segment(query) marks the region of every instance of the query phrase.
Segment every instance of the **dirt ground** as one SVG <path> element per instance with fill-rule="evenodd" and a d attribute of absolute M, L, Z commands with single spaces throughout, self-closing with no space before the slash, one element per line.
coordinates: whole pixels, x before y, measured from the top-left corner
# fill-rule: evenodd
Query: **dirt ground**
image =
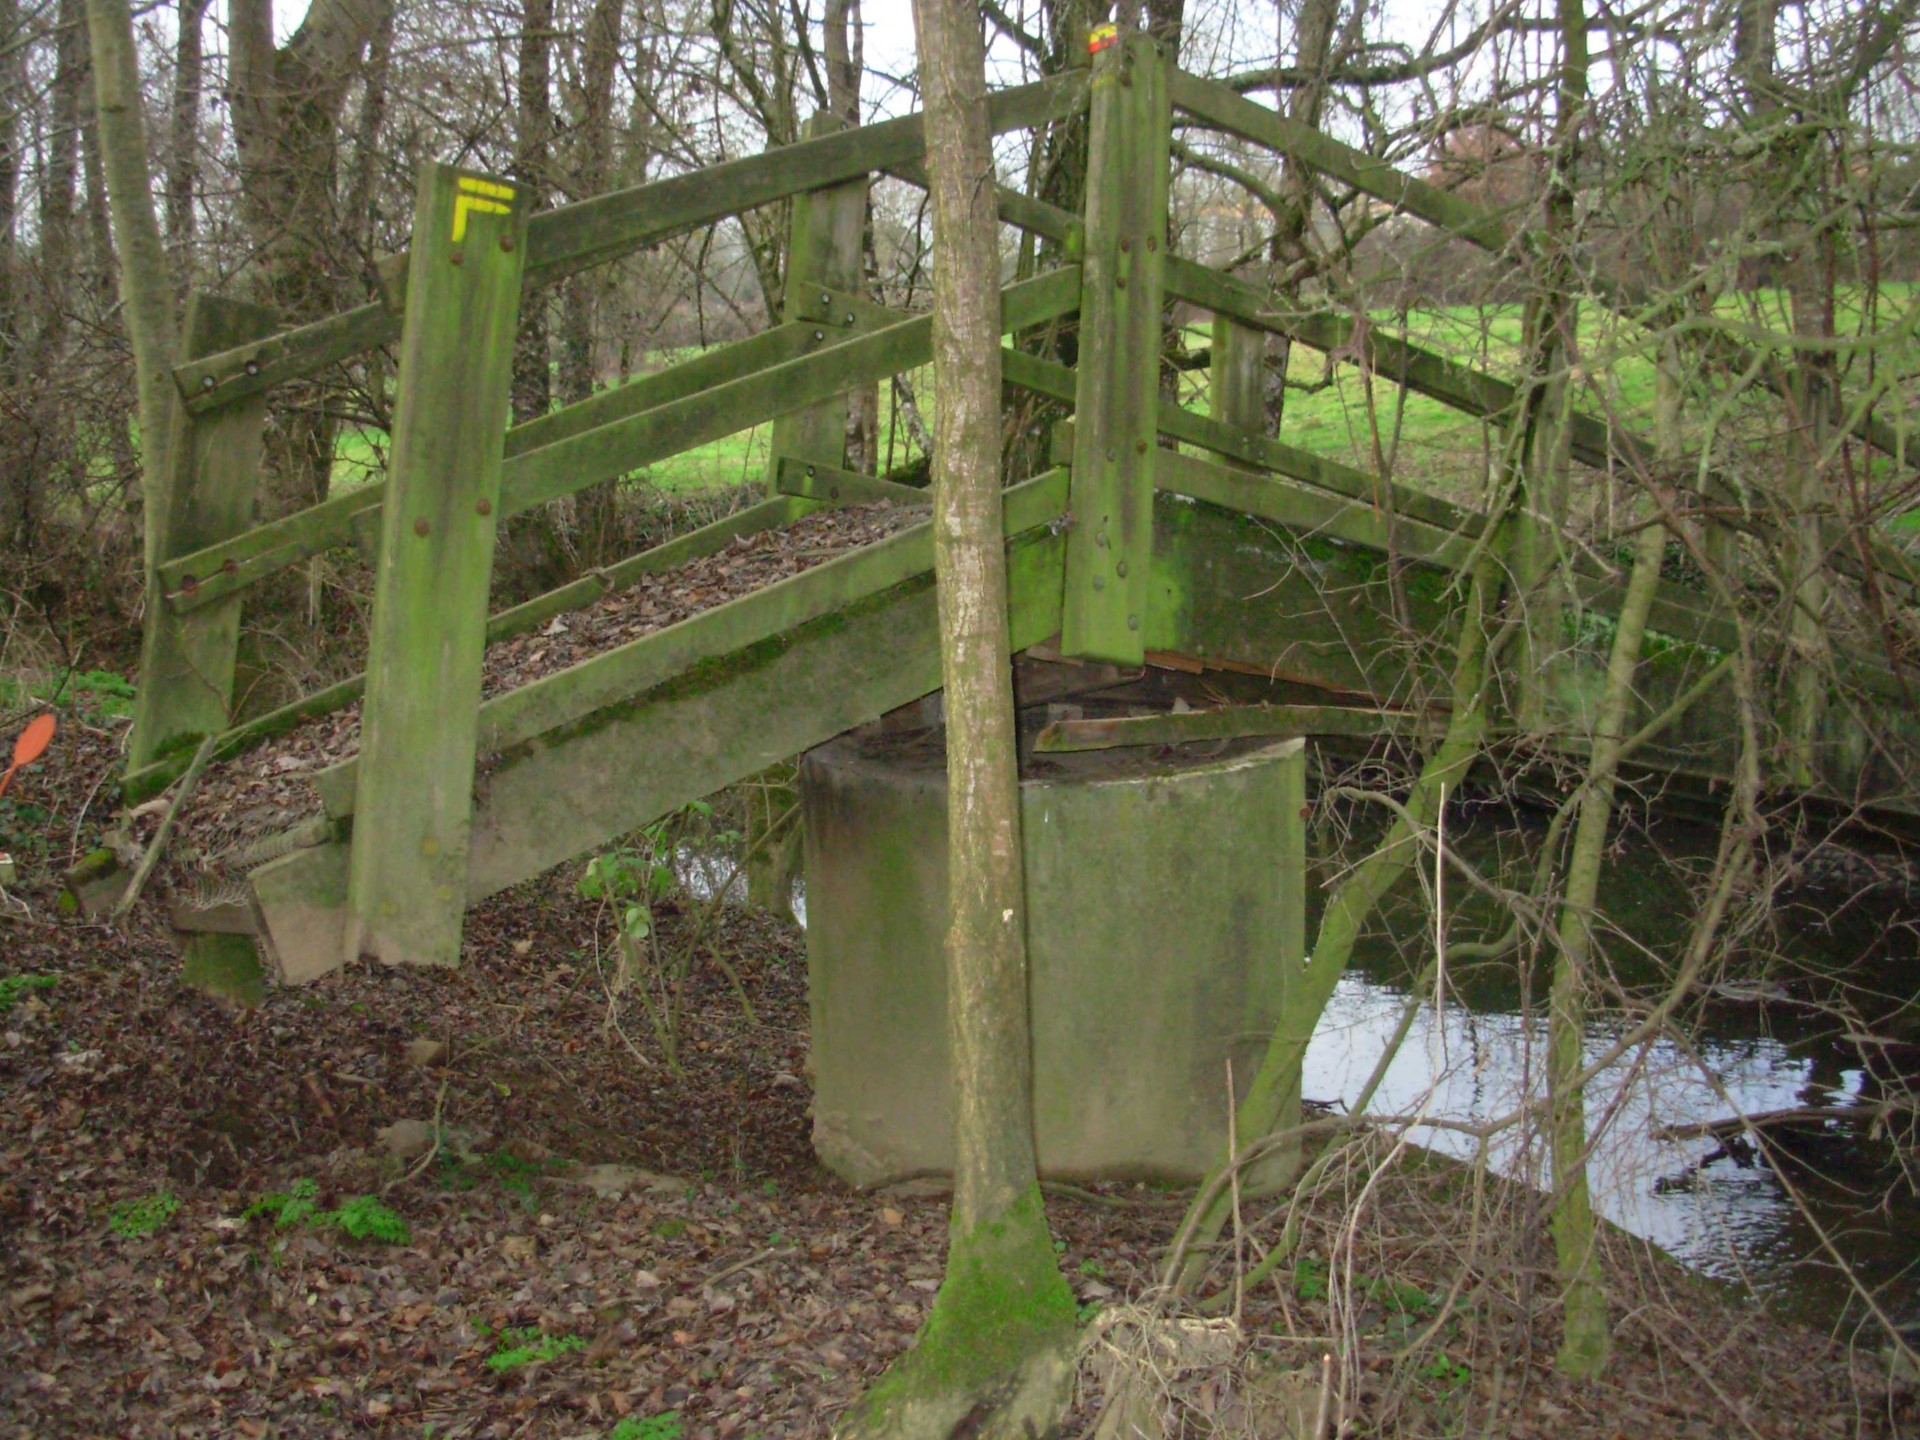
<path fill-rule="evenodd" d="M 670 1074 L 631 1000 L 610 1010 L 600 917 L 562 872 L 500 896 L 470 916 L 465 966 L 445 975 L 357 967 L 238 1014 L 183 988 L 157 894 L 120 931 L 59 917 L 54 877 L 98 839 L 122 732 L 101 716 L 69 713 L 53 753 L 0 802 L 0 840 L 23 865 L 0 915 L 0 976 L 50 980 L 13 987 L 0 1027 L 0 1436 L 22 1436 L 770 1437 L 826 1435 L 838 1413 L 914 1339 L 942 1272 L 946 1202 L 928 1187 L 859 1195 L 817 1168 L 809 1146 L 806 981 L 802 932 L 767 917 L 728 910 L 713 937 L 753 1007 L 752 1020 L 710 956 L 695 965 L 682 1076 Z M 1298 1263 L 1245 1293 L 1239 1323 L 1156 1332 L 1212 1336 L 1205 1361 L 1162 1347 L 1157 1388 L 1188 1434 L 1266 1433 L 1235 1387 L 1248 1372 L 1337 1376 L 1329 1424 L 1362 1435 L 1842 1437 L 1920 1434 L 1914 1395 L 1889 1387 L 1879 1363 L 1691 1282 L 1635 1246 L 1615 1245 L 1617 1356 L 1604 1383 L 1572 1385 L 1550 1371 L 1556 1334 L 1536 1215 L 1517 1241 L 1484 1227 L 1479 1190 L 1418 1164 L 1364 1187 L 1328 1187 L 1313 1202 Z M 1117 1185 L 1049 1195 L 1062 1263 L 1089 1317 L 1089 1376 L 1066 1433 L 1091 1434 L 1117 1354 L 1181 1213 L 1182 1196 Z M 1278 1229 L 1268 1217 L 1248 1234 L 1249 1259 Z M 685 933 L 687 915 L 665 915 L 666 943 Z"/>

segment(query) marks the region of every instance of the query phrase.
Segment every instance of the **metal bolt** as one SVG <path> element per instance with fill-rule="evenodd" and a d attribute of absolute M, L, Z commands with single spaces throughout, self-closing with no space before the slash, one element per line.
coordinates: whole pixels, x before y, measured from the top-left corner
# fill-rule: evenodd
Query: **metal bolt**
<path fill-rule="evenodd" d="M 1116 463 L 1118 458 L 1118 452 L 1116 447 L 1109 447 L 1106 453 L 1106 458 L 1109 463 Z"/>
<path fill-rule="evenodd" d="M 1139 628 L 1139 616 L 1136 614 L 1129 614 L 1127 618 L 1127 626 L 1130 631 L 1137 631 Z"/>
<path fill-rule="evenodd" d="M 806 469 L 807 478 L 812 479 L 817 478 L 817 471 L 815 466 L 809 465 Z"/>
<path fill-rule="evenodd" d="M 232 558 L 228 558 L 223 562 L 221 567 L 222 573 L 230 575 L 238 573 L 239 567 L 238 562 Z"/>
<path fill-rule="evenodd" d="M 203 377 L 201 384 L 203 391 L 211 391 L 217 386 L 214 377 L 210 376 Z"/>
<path fill-rule="evenodd" d="M 837 500 L 840 496 L 840 490 L 837 485 L 829 488 L 829 497 Z"/>
<path fill-rule="evenodd" d="M 428 519 L 420 518 L 415 521 L 413 527 L 414 533 L 420 537 L 426 537 L 430 531 L 430 525 Z"/>
<path fill-rule="evenodd" d="M 197 590 L 200 582 L 197 577 L 189 573 L 182 577 L 181 584 L 182 593 L 190 595 Z"/>
<path fill-rule="evenodd" d="M 1135 446 L 1136 453 L 1143 455 L 1148 451 L 1148 443 L 1146 439 L 1142 438 L 1137 440 Z"/>
<path fill-rule="evenodd" d="M 464 257 L 462 251 L 456 249 L 452 251 L 449 256 L 449 261 L 452 265 L 459 266 L 463 264 Z"/>
<path fill-rule="evenodd" d="M 856 318 L 853 312 L 850 311 L 845 314 L 845 322 L 848 326 L 854 324 Z"/>
<path fill-rule="evenodd" d="M 1147 247 L 1150 252 L 1157 250 L 1157 237 L 1150 235 L 1147 239 Z"/>
<path fill-rule="evenodd" d="M 1101 575 L 1095 575 L 1092 580 L 1092 588 L 1096 591 L 1102 591 L 1105 587 L 1105 577 Z"/>
<path fill-rule="evenodd" d="M 816 329 L 813 333 L 812 339 L 816 342 L 824 341 L 824 331 Z"/>
<path fill-rule="evenodd" d="M 1109 542 L 1106 530 L 1102 528 L 1096 532 L 1095 541 L 1097 548 L 1107 548 Z"/>
<path fill-rule="evenodd" d="M 476 503 L 476 513 L 481 516 L 487 516 L 491 514 L 493 506 L 490 500 L 485 498 L 481 498 Z"/>
<path fill-rule="evenodd" d="M 257 376 L 260 372 L 260 366 L 256 360 L 248 360 L 245 365 L 245 372 L 250 376 Z"/>
<path fill-rule="evenodd" d="M 1119 248 L 1122 253 L 1130 252 L 1131 246 L 1131 240 L 1127 238 L 1123 238 L 1119 243 Z"/>
<path fill-rule="evenodd" d="M 1116 574 L 1123 579 L 1127 577 L 1129 569 L 1127 561 L 1123 559 L 1118 562 L 1116 566 Z"/>
<path fill-rule="evenodd" d="M 502 236 L 499 243 L 500 249 L 504 252 L 512 252 L 515 247 L 515 242 L 511 236 Z"/>
<path fill-rule="evenodd" d="M 1126 288 L 1126 276 L 1115 276 L 1115 288 L 1123 290 Z"/>
<path fill-rule="evenodd" d="M 821 291 L 820 302 L 823 307 L 827 307 L 831 305 L 832 296 L 827 291 Z"/>

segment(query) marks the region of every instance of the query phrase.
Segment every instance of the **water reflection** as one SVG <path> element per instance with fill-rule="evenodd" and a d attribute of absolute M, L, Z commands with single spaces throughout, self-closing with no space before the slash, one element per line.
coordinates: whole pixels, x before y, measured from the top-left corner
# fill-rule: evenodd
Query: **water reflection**
<path fill-rule="evenodd" d="M 1588 1172 L 1597 1210 L 1609 1220 L 1710 1276 L 1751 1281 L 1759 1291 L 1788 1300 L 1813 1300 L 1812 1312 L 1830 1308 L 1838 1293 L 1807 1281 L 1797 1266 L 1813 1240 L 1783 1188 L 1764 1164 L 1743 1166 L 1725 1158 L 1699 1171 L 1693 1168 L 1718 1147 L 1713 1139 L 1667 1140 L 1654 1138 L 1663 1127 L 1814 1103 L 1846 1104 L 1858 1099 L 1860 1074 L 1848 1071 L 1840 1089 L 1816 1086 L 1813 1063 L 1770 1036 L 1706 1037 L 1696 1044 L 1697 1062 L 1671 1043 L 1659 1042 L 1608 1067 L 1588 1089 L 1589 1127 L 1598 1134 Z M 1424 1114 L 1429 1120 L 1482 1124 L 1509 1116 L 1527 1098 L 1545 1094 L 1545 1018 L 1423 1003 L 1403 1046 L 1389 1065 L 1371 1108 L 1378 1114 Z M 1351 1103 L 1357 1098 L 1399 1022 L 1406 993 L 1351 971 L 1338 985 L 1305 1056 L 1304 1093 L 1310 1098 Z M 1490 1141 L 1489 1156 L 1501 1174 L 1547 1189 L 1544 1136 L 1523 1124 Z M 1475 1137 L 1428 1123 L 1413 1130 L 1416 1141 L 1444 1154 L 1470 1160 L 1479 1143 Z M 1586 1040 L 1589 1063 L 1613 1049 L 1619 1029 L 1595 1025 Z M 1702 1062 L 1727 1098 L 1703 1077 Z"/>

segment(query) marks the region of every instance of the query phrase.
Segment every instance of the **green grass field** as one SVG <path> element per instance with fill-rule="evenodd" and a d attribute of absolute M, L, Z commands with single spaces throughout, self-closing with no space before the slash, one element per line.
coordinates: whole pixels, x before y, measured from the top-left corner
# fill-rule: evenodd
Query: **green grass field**
<path fill-rule="evenodd" d="M 1383 462 L 1397 481 L 1463 498 L 1479 493 L 1492 440 L 1483 421 L 1375 377 L 1371 382 L 1357 367 L 1297 344 L 1292 351 L 1281 439 L 1310 452 L 1370 472 Z M 1591 414 L 1608 414 L 1642 434 L 1651 432 L 1657 372 L 1644 333 L 1592 305 L 1583 308 L 1577 406 Z M 1520 354 L 1520 308 L 1460 306 L 1371 314 L 1372 325 L 1464 364 L 1508 375 Z M 672 492 L 696 491 L 756 481 L 765 475 L 769 427 L 762 425 L 672 457 L 636 474 L 633 482 Z M 1920 346 L 1902 316 L 1914 299 L 1913 286 L 1883 285 L 1874 317 L 1876 371 L 1920 369 Z M 1786 326 L 1786 297 L 1779 291 L 1724 297 L 1713 318 L 1741 339 Z M 350 489 L 382 473 L 387 440 L 383 433 L 357 429 L 340 434 L 333 485 Z M 881 450 L 899 465 L 914 457 L 903 423 L 894 422 L 883 389 Z M 1204 412 L 1208 400 L 1205 370 L 1181 375 L 1180 403 Z M 1837 327 L 1844 333 L 1865 329 L 1859 301 L 1843 297 Z M 915 385 L 924 418 L 931 426 L 933 390 L 929 371 L 920 371 Z M 1210 327 L 1199 323 L 1186 336 L 1190 349 L 1209 344 Z M 651 368 L 692 356 L 691 350 L 651 354 Z M 1701 438 L 1707 415 L 1700 410 L 1686 428 Z M 1856 357 L 1852 370 L 1864 374 L 1868 367 Z"/>

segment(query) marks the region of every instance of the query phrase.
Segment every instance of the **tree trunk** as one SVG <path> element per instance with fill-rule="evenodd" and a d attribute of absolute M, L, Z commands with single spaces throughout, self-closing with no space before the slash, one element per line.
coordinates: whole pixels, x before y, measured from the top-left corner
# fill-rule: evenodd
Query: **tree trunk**
<path fill-rule="evenodd" d="M 576 121 L 576 143 L 571 166 L 576 200 L 606 191 L 611 171 L 613 82 L 621 44 L 624 0 L 595 0 L 586 22 L 581 59 L 581 106 Z M 563 404 L 577 403 L 593 394 L 597 377 L 595 354 L 597 301 L 608 280 L 605 270 L 593 270 L 569 278 L 563 286 L 560 376 Z M 617 510 L 617 480 L 588 486 L 573 497 L 576 531 L 582 553 L 599 562 L 619 548 L 620 532 Z"/>
<path fill-rule="evenodd" d="M 547 208 L 553 122 L 551 87 L 551 56 L 554 28 L 554 0 L 524 0 L 517 58 L 517 130 L 515 156 L 510 172 L 532 198 L 534 212 Z M 524 300 L 513 368 L 511 412 L 515 423 L 524 423 L 549 412 L 552 404 L 552 376 L 545 296 L 530 294 Z"/>
<path fill-rule="evenodd" d="M 203 81 L 202 26 L 209 0 L 178 0 L 178 27 L 166 185 L 166 238 L 175 258 L 184 288 L 192 272 L 190 251 L 196 231 L 195 188 L 199 157 L 199 128 Z"/>
<path fill-rule="evenodd" d="M 947 940 L 949 1040 L 955 1116 L 955 1183 L 947 1274 L 919 1342 L 857 1406 L 845 1434 L 946 1440 L 963 1422 L 969 1436 L 1008 1437 L 1050 1432 L 1064 1408 L 1072 1375 L 1075 1305 L 1052 1250 L 1038 1183 L 1033 1137 L 1024 886 L 1002 522 L 997 232 L 978 11 L 965 0 L 915 0 L 934 224 L 934 363 L 941 399 L 936 415 L 934 535 L 947 726 L 950 921 Z"/>
<path fill-rule="evenodd" d="M 148 159 L 137 56 L 130 11 L 124 0 L 86 0 L 94 72 L 98 141 L 111 201 L 127 327 L 135 363 L 144 499 L 146 568 L 150 577 L 160 542 L 158 531 L 165 510 L 163 488 L 170 472 L 167 451 L 178 396 L 170 373 L 177 344 L 169 272 L 148 182 Z"/>
<path fill-rule="evenodd" d="M 1634 683 L 1648 616 L 1659 582 L 1666 532 L 1656 521 L 1643 532 L 1619 616 L 1578 817 L 1557 930 L 1559 946 L 1551 986 L 1549 1020 L 1549 1101 L 1554 1197 L 1551 1225 L 1564 1293 L 1564 1333 L 1556 1368 L 1576 1378 L 1593 1379 L 1604 1370 L 1610 1349 L 1610 1329 L 1596 1250 L 1596 1226 L 1588 1187 L 1584 1089 L 1577 1080 L 1584 1067 L 1585 983 L 1593 945 L 1593 923 L 1625 722 L 1635 696 Z"/>
<path fill-rule="evenodd" d="M 342 307 L 340 279 L 350 247 L 337 222 L 338 133 L 341 109 L 370 39 L 386 24 L 395 0 L 316 0 L 284 47 L 274 45 L 271 0 L 229 0 L 230 108 L 240 165 L 242 215 L 256 252 L 255 298 L 278 310 L 289 326 L 321 319 Z M 329 491 L 337 426 L 318 381 L 294 388 L 267 439 L 269 482 L 265 507 L 272 516 L 324 501 Z"/>

